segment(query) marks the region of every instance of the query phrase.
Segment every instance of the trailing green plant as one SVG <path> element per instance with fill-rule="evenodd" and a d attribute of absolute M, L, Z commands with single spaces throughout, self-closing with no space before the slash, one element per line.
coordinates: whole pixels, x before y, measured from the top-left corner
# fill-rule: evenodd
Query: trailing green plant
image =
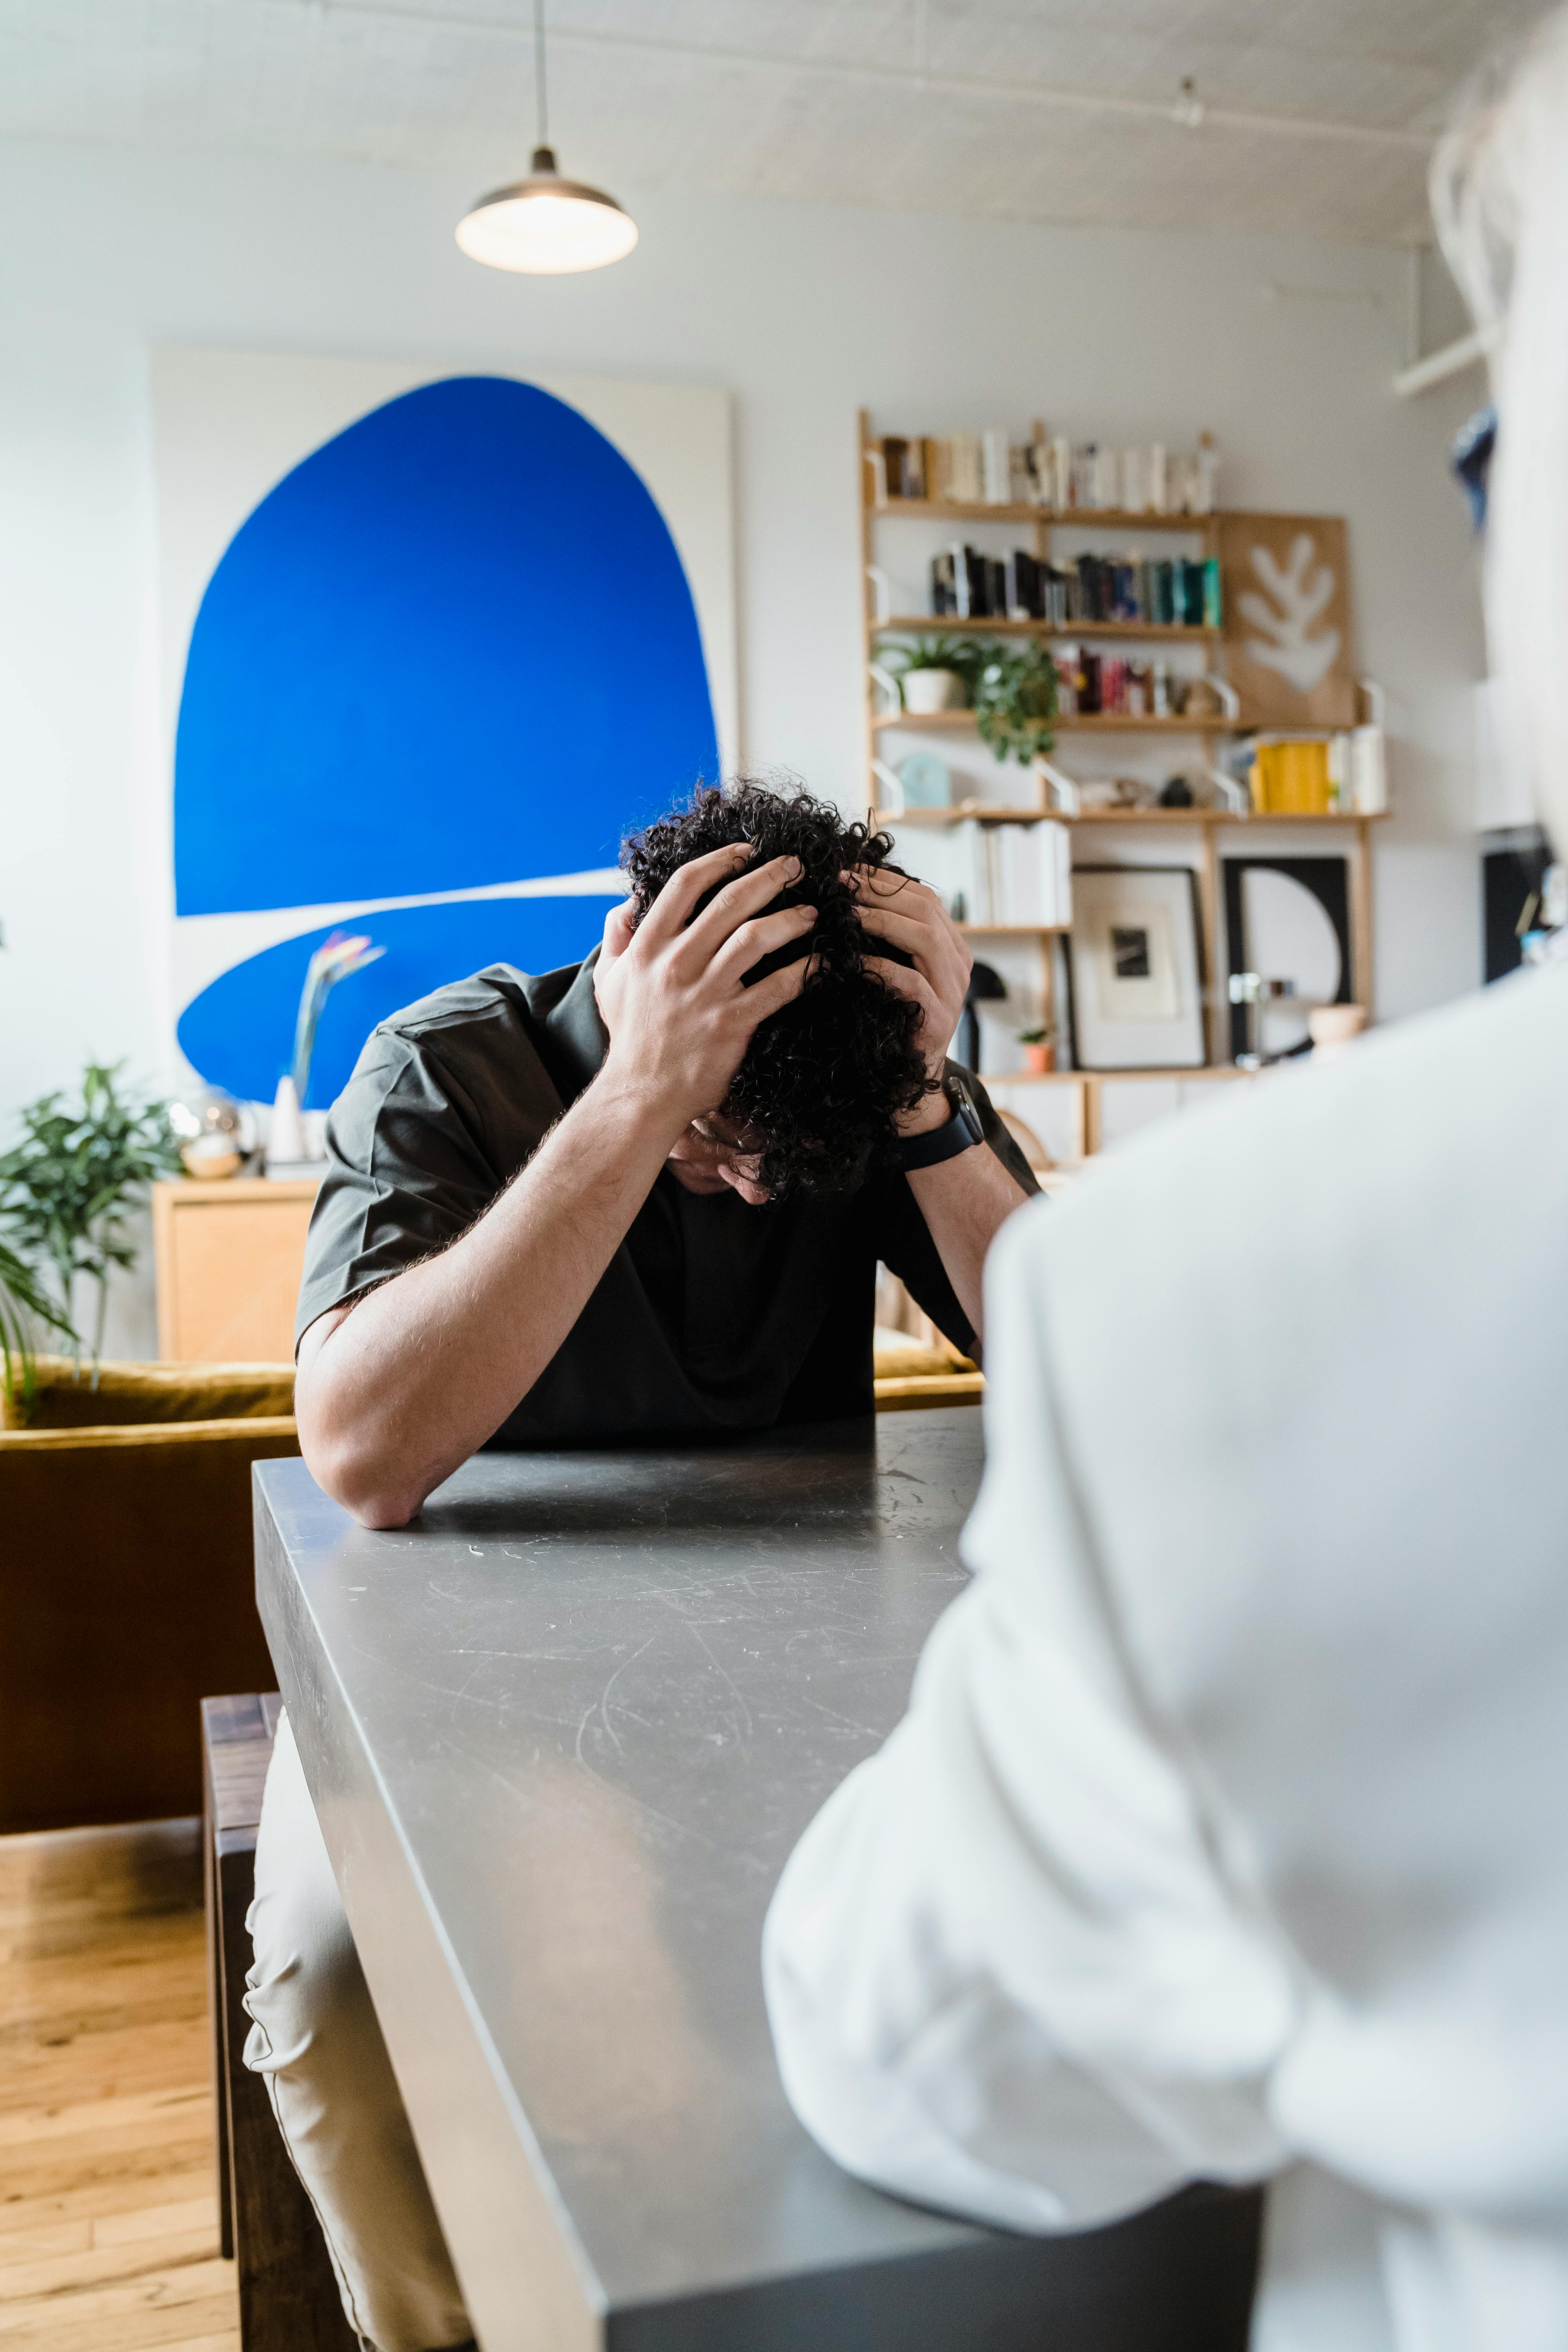
<path fill-rule="evenodd" d="M 981 736 L 1000 761 L 1014 759 L 1026 767 L 1053 750 L 1058 709 L 1058 673 L 1053 656 L 1047 647 L 1032 644 L 1021 649 L 989 647 L 974 685 L 973 698 L 977 727 Z"/>
<path fill-rule="evenodd" d="M 30 1418 L 36 1387 L 36 1372 L 32 1325 L 37 1322 L 74 1347 L 76 1338 L 70 1323 L 44 1290 L 39 1280 L 26 1263 L 5 1244 L 0 1241 L 0 1386 L 8 1411 L 20 1405 L 20 1416 L 24 1423 Z"/>
<path fill-rule="evenodd" d="M 116 1082 L 124 1065 L 88 1065 L 83 1075 L 79 1105 L 68 1103 L 58 1088 L 22 1109 L 23 1140 L 0 1159 L 0 1218 L 16 1252 L 37 1276 L 47 1267 L 57 1293 L 55 1326 L 68 1331 L 79 1360 L 81 1345 L 75 1317 L 75 1286 L 79 1278 L 98 1284 L 91 1352 L 95 1369 L 100 1352 L 110 1270 L 132 1270 L 138 1255 L 124 1218 L 152 1181 L 180 1170 L 179 1145 L 163 1103 L 120 1090 Z"/>

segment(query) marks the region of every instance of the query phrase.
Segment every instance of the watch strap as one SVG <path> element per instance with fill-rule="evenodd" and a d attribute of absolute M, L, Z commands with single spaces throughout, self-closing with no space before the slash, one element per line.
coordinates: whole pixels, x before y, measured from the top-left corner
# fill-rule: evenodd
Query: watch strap
<path fill-rule="evenodd" d="M 935 1166 L 984 1141 L 980 1118 L 966 1096 L 960 1094 L 951 1118 L 941 1128 L 901 1140 L 896 1164 L 905 1174 Z"/>

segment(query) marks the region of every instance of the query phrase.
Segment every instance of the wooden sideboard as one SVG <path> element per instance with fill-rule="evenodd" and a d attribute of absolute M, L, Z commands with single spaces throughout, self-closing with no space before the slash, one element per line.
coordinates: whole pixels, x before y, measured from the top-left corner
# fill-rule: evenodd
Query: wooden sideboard
<path fill-rule="evenodd" d="M 315 1182 L 239 1179 L 218 1181 L 175 1180 L 152 1187 L 160 1356 L 166 1361 L 291 1363 L 295 1310 L 303 1262 L 306 1232 L 318 1187 Z"/>

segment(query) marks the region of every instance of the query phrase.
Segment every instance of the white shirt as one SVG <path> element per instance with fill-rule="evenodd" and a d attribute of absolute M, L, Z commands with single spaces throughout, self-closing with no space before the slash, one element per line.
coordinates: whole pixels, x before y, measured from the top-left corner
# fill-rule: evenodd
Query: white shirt
<path fill-rule="evenodd" d="M 1148 1136 L 1101 1162 L 1068 1199 L 1021 1211 L 997 1240 L 987 1274 L 987 1471 L 963 1543 L 977 1579 L 931 1634 L 904 1723 L 829 1801 L 786 1867 L 764 1934 L 766 1990 L 785 2087 L 806 2126 L 847 2169 L 909 2197 L 1026 2231 L 1080 2228 L 1128 2212 L 1197 2177 L 1249 2181 L 1308 2161 L 1276 2198 L 1255 2343 L 1266 2352 L 1568 2352 L 1568 971 L 1533 972 Z"/>

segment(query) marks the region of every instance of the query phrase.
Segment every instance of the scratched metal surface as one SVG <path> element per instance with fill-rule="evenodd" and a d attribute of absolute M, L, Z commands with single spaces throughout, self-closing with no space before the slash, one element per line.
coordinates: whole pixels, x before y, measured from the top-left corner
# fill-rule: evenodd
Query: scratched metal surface
<path fill-rule="evenodd" d="M 323 1727 L 300 1727 L 307 1769 L 353 1727 L 492 2056 L 528 2126 L 605 2307 L 983 2241 L 988 2234 L 903 2207 L 847 2180 L 805 2138 L 783 2100 L 767 2032 L 757 1964 L 762 1916 L 790 1847 L 825 1797 L 900 1717 L 922 1639 L 964 1580 L 956 1542 L 981 1471 L 981 1415 L 965 1410 L 881 1417 L 873 1427 L 787 1433 L 730 1450 L 481 1455 L 437 1493 L 416 1529 L 362 1531 L 320 1494 L 299 1460 L 261 1466 L 260 1597 L 287 1697 L 306 1676 Z M 395 1914 L 350 1899 L 357 1934 Z"/>

